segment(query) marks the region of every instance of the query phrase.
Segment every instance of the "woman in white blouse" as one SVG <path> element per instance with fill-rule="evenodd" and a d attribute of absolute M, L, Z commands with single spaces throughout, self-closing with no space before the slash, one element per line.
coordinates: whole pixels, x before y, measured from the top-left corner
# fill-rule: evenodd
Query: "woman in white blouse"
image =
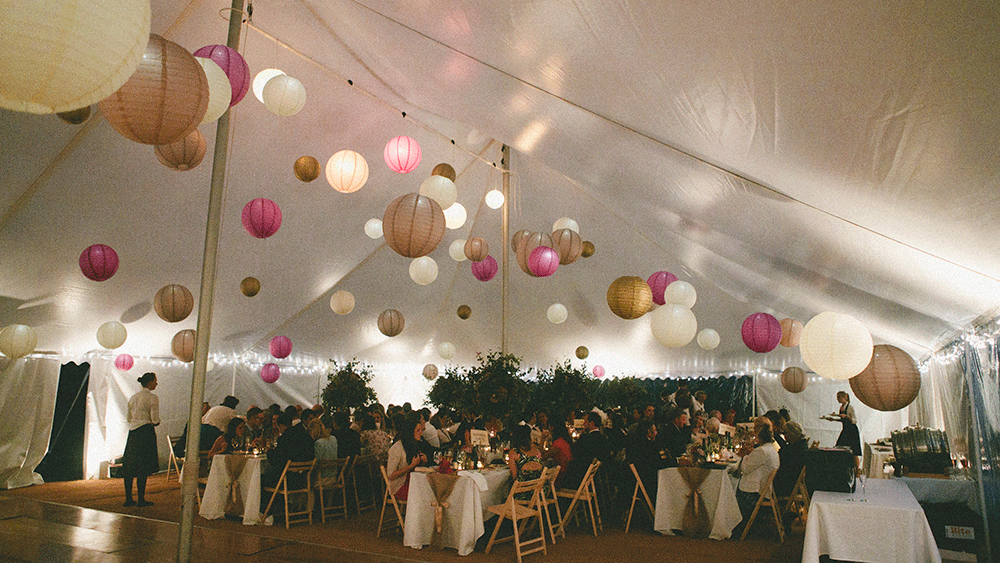
<path fill-rule="evenodd" d="M 741 523 L 733 530 L 733 537 L 741 534 L 751 514 L 770 475 L 777 470 L 780 464 L 780 458 L 774 442 L 770 421 L 763 417 L 758 417 L 754 424 L 757 429 L 756 442 L 755 446 L 749 449 L 749 453 L 741 452 L 742 458 L 736 468 L 742 474 L 736 492 L 736 497 L 743 519 Z"/>
<path fill-rule="evenodd" d="M 427 456 L 422 452 L 419 444 L 424 429 L 418 414 L 414 412 L 406 416 L 397 434 L 395 443 L 389 448 L 386 470 L 389 478 L 389 491 L 399 500 L 407 500 L 410 474 L 415 468 L 428 462 Z"/>
<path fill-rule="evenodd" d="M 158 397 L 152 394 L 157 385 L 156 374 L 148 372 L 137 378 L 143 388 L 129 399 L 127 414 L 127 422 L 129 426 L 129 433 L 123 457 L 122 468 L 125 490 L 125 507 L 135 506 L 144 507 L 154 504 L 145 499 L 146 478 L 160 469 L 154 427 L 160 423 L 158 403 Z M 134 478 L 136 482 L 138 503 L 132 498 L 132 484 Z"/>

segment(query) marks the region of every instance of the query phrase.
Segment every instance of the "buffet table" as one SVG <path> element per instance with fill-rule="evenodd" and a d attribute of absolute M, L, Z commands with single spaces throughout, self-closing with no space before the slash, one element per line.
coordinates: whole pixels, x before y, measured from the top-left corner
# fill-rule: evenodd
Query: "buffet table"
<path fill-rule="evenodd" d="M 891 446 L 882 446 L 877 444 L 865 443 L 863 454 L 863 472 L 868 478 L 877 479 L 885 479 L 890 475 L 885 473 L 884 466 L 887 460 L 893 456 L 893 450 Z"/>
<path fill-rule="evenodd" d="M 734 527 L 739 524 L 742 518 L 736 499 L 734 485 L 727 471 L 723 469 L 713 469 L 699 488 L 707 513 L 711 530 L 708 537 L 721 540 L 729 538 Z M 678 467 L 659 469 L 654 522 L 654 530 L 663 534 L 672 535 L 674 530 L 681 530 L 683 525 L 683 515 L 691 493 L 688 484 L 680 474 Z"/>
<path fill-rule="evenodd" d="M 254 525 L 260 523 L 261 473 L 266 456 L 240 455 L 226 455 L 220 454 L 213 457 L 205 490 L 202 499 L 199 515 L 207 519 L 222 519 L 228 511 L 242 517 L 244 525 Z"/>

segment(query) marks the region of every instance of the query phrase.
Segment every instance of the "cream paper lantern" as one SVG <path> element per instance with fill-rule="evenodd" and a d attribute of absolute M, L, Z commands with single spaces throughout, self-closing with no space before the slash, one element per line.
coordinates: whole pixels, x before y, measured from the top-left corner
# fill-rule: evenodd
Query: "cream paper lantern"
<path fill-rule="evenodd" d="M 432 364 L 426 364 L 422 371 L 423 376 L 428 380 L 433 380 L 437 377 L 438 373 L 438 369 L 436 365 Z"/>
<path fill-rule="evenodd" d="M 127 337 L 127 331 L 125 326 L 121 323 L 117 321 L 109 321 L 100 326 L 96 334 L 97 341 L 103 347 L 107 349 L 115 349 L 123 345 Z"/>
<path fill-rule="evenodd" d="M 279 75 L 285 74 L 285 72 L 279 69 L 273 68 L 269 68 L 261 71 L 255 75 L 251 88 L 256 98 L 264 105 L 263 89 L 267 82 L 272 78 Z"/>
<path fill-rule="evenodd" d="M 33 352 L 37 344 L 37 336 L 33 328 L 25 325 L 15 324 L 11 324 L 0 330 L 0 350 L 5 356 L 15 359 L 25 356 Z"/>
<path fill-rule="evenodd" d="M 306 101 L 306 91 L 303 84 L 297 79 L 285 74 L 280 74 L 268 80 L 262 91 L 264 103 L 268 110 L 279 116 L 286 117 L 294 115 L 304 108 Z"/>
<path fill-rule="evenodd" d="M 457 189 L 453 181 L 445 176 L 435 175 L 431 175 L 421 183 L 419 190 L 420 194 L 435 200 L 440 205 L 443 210 L 447 210 L 450 206 L 456 202 L 457 196 Z"/>
<path fill-rule="evenodd" d="M 445 225 L 447 229 L 453 230 L 461 228 L 465 223 L 467 219 L 467 212 L 464 206 L 457 202 L 454 203 L 448 208 L 444 210 L 445 221 Z"/>
<path fill-rule="evenodd" d="M 438 347 L 438 353 L 441 358 L 448 360 L 452 359 L 456 353 L 456 348 L 454 344 L 450 342 L 442 342 Z"/>
<path fill-rule="evenodd" d="M 669 304 L 670 303 L 678 304 L 688 309 L 692 308 L 696 302 L 697 298 L 697 294 L 695 288 L 688 282 L 678 280 L 669 284 L 664 291 L 664 301 Z"/>
<path fill-rule="evenodd" d="M 409 267 L 409 273 L 412 280 L 419 285 L 428 285 L 437 279 L 438 273 L 438 267 L 435 261 L 431 258 L 427 256 L 422 256 L 412 260 Z"/>
<path fill-rule="evenodd" d="M 205 115 L 202 120 L 202 124 L 215 121 L 229 108 L 232 97 L 232 85 L 225 71 L 211 58 L 195 56 L 197 62 L 202 66 L 208 82 L 209 100 Z"/>
<path fill-rule="evenodd" d="M 149 0 L 52 0 L 44 2 L 33 0 L 0 0 L 0 107 L 17 111 L 41 114 L 64 112 L 92 105 L 115 92 L 129 79 L 138 66 L 145 51 L 151 28 L 151 5 Z"/>
<path fill-rule="evenodd" d="M 450 244 L 449 249 L 449 256 L 457 262 L 461 262 L 467 259 L 464 249 L 466 244 L 466 239 L 457 239 Z"/>
<path fill-rule="evenodd" d="M 555 232 L 565 228 L 567 228 L 579 234 L 579 226 L 577 221 L 567 217 L 563 217 L 554 222 L 552 228 L 552 232 Z"/>
<path fill-rule="evenodd" d="M 383 234 L 382 225 L 382 220 L 377 218 L 372 218 L 367 221 L 364 228 L 365 233 L 369 238 L 374 239 L 381 238 Z"/>
<path fill-rule="evenodd" d="M 560 324 L 567 320 L 568 316 L 568 312 L 566 307 L 560 303 L 554 303 L 548 307 L 546 315 L 549 321 L 554 324 Z"/>
<path fill-rule="evenodd" d="M 697 320 L 691 310 L 678 304 L 669 302 L 665 305 L 659 307 L 651 313 L 651 329 L 654 336 L 664 347 L 673 348 L 685 346 L 694 338 L 697 332 Z"/>
<path fill-rule="evenodd" d="M 366 160 L 359 153 L 349 150 L 341 150 L 331 156 L 326 165 L 325 174 L 328 182 L 336 191 L 343 193 L 351 193 L 355 192 L 365 185 L 369 176 L 369 168 Z"/>
<path fill-rule="evenodd" d="M 799 344 L 800 352 L 805 363 L 816 374 L 829 379 L 845 380 L 857 375 L 868 366 L 873 354 L 873 342 L 870 332 L 861 322 L 847 315 L 833 312 L 824 312 L 817 315 L 806 324 L 802 332 Z"/>
<path fill-rule="evenodd" d="M 697 338 L 697 342 L 700 347 L 705 350 L 713 350 L 720 344 L 721 338 L 716 330 L 709 328 L 705 328 L 698 333 Z"/>
<path fill-rule="evenodd" d="M 350 313 L 355 307 L 355 297 L 349 292 L 345 290 L 338 290 L 332 294 L 330 301 L 330 306 L 332 311 L 339 315 L 345 315 Z"/>
<path fill-rule="evenodd" d="M 505 198 L 502 192 L 495 189 L 488 192 L 485 196 L 485 202 L 488 207 L 492 209 L 498 209 L 504 205 Z"/>

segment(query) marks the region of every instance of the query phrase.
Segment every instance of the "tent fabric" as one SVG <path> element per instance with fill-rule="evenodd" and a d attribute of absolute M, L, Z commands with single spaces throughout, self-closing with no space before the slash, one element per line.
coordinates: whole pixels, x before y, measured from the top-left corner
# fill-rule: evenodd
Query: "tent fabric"
<path fill-rule="evenodd" d="M 60 366 L 58 361 L 51 359 L 27 359 L 11 360 L 0 357 L 0 410 L 3 414 L 3 423 L 0 427 L 0 485 L 5 489 L 23 487 L 42 482 L 41 476 L 34 472 L 46 453 L 52 428 Z"/>

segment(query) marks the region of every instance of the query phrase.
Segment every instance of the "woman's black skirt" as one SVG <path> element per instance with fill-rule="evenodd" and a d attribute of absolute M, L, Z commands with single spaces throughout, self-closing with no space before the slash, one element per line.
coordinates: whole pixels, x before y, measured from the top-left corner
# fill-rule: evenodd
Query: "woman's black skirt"
<path fill-rule="evenodd" d="M 129 432 L 122 463 L 122 477 L 143 477 L 156 473 L 159 469 L 159 461 L 157 449 L 155 428 L 152 424 L 147 424 Z"/>

